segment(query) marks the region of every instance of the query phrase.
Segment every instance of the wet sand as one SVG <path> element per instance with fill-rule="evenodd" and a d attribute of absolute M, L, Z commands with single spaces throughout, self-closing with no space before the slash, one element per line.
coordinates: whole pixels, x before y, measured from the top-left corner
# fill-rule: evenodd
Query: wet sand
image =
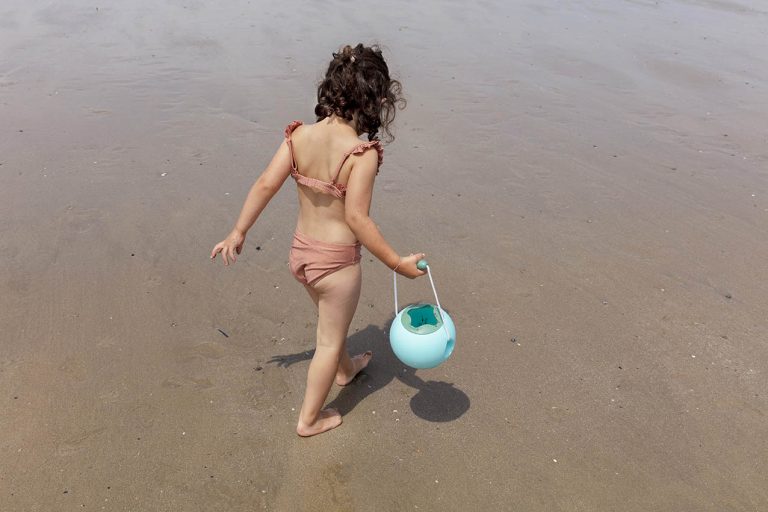
<path fill-rule="evenodd" d="M 241 2 L 131 2 L 125 5 L 9 0 L 0 7 L 0 467 L 0 510 L 231 511 L 335 510 L 752 511 L 768 510 L 768 319 L 768 150 L 768 8 L 755 0 L 482 3 L 392 3 L 386 8 L 331 2 L 320 4 Z M 370 369 L 346 389 L 333 389 L 331 399 L 344 415 L 343 427 L 313 439 L 299 439 L 294 430 L 314 334 L 313 305 L 285 267 L 296 208 L 295 188 L 288 182 L 250 233 L 243 256 L 232 269 L 208 262 L 209 250 L 231 227 L 252 181 L 268 162 L 290 119 L 312 120 L 314 86 L 333 48 L 355 41 L 381 41 L 409 99 L 377 181 L 373 216 L 396 249 L 428 253 L 442 301 L 457 323 L 458 341 L 454 356 L 438 369 L 414 372 L 400 365 L 388 349 L 386 329 L 393 313 L 390 272 L 366 256 L 363 294 L 349 342 L 352 351 L 374 350 Z M 401 300 L 429 299 L 428 281 L 404 283 Z"/>

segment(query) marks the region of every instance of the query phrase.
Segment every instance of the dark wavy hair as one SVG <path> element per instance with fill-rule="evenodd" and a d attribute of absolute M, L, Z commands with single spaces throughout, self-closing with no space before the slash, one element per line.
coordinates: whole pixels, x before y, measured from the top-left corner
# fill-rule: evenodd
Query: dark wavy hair
<path fill-rule="evenodd" d="M 382 56 L 381 49 L 375 45 L 369 47 L 359 44 L 353 48 L 347 45 L 334 54 L 325 76 L 318 86 L 315 113 L 319 121 L 334 114 L 349 121 L 356 120 L 358 133 L 367 133 L 369 140 L 376 140 L 379 129 L 383 129 L 387 143 L 395 140 L 389 128 L 395 117 L 396 108 L 404 108 L 406 103 L 402 95 L 402 87 L 399 81 L 390 78 L 388 67 Z"/>

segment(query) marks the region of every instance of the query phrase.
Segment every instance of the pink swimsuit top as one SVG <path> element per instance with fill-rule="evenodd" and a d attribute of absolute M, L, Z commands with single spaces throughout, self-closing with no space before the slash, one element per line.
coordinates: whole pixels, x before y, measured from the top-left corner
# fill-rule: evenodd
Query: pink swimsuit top
<path fill-rule="evenodd" d="M 310 187 L 320 192 L 329 194 L 339 198 L 344 198 L 346 194 L 346 185 L 336 182 L 343 166 L 350 155 L 357 154 L 361 154 L 371 148 L 375 148 L 378 153 L 378 164 L 381 165 L 383 158 L 383 149 L 379 140 L 375 140 L 358 144 L 353 148 L 345 153 L 335 172 L 331 182 L 327 182 L 306 176 L 298 172 L 297 165 L 294 157 L 293 146 L 291 138 L 292 132 L 299 126 L 303 124 L 301 121 L 292 121 L 285 130 L 285 138 L 290 151 L 292 168 L 291 175 L 298 184 Z"/>

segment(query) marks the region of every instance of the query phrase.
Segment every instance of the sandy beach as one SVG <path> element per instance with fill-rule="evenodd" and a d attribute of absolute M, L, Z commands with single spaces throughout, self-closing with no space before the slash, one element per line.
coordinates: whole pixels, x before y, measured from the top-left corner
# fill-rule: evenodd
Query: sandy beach
<path fill-rule="evenodd" d="M 5 0 L 0 10 L 0 511 L 112 511 L 768 511 L 768 4 L 754 0 L 351 3 L 339 2 L 184 1 L 103 3 Z M 243 255 L 232 268 L 208 261 L 211 249 L 232 227 L 250 185 L 269 161 L 291 119 L 313 122 L 315 84 L 339 44 L 382 43 L 393 74 L 402 81 L 409 107 L 399 114 L 377 181 L 372 216 L 398 252 L 427 252 L 441 301 L 456 323 L 459 338 L 452 358 L 436 369 L 413 371 L 393 357 L 387 335 L 393 313 L 391 272 L 364 251 L 362 296 L 349 341 L 352 352 L 374 350 L 373 363 L 351 386 L 332 390 L 330 399 L 345 417 L 340 429 L 306 440 L 294 433 L 314 341 L 314 306 L 286 267 L 297 207 L 295 185 L 289 180 L 248 235 Z M 427 279 L 401 282 L 401 302 L 432 298 Z"/>

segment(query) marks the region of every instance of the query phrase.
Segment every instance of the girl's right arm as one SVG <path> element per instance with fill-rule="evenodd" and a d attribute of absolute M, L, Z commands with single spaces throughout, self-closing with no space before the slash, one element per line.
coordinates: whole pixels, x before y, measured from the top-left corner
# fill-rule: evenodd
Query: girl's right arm
<path fill-rule="evenodd" d="M 270 163 L 251 188 L 246 199 L 234 228 L 227 237 L 213 248 L 210 256 L 212 260 L 220 252 L 225 265 L 229 265 L 229 258 L 234 263 L 236 259 L 236 254 L 240 254 L 247 232 L 290 174 L 291 168 L 291 160 L 289 148 L 284 140 L 277 150 Z"/>
<path fill-rule="evenodd" d="M 409 278 L 416 278 L 426 273 L 416 267 L 416 263 L 426 255 L 422 253 L 412 254 L 406 257 L 399 256 L 384 238 L 376 225 L 369 216 L 374 181 L 378 170 L 378 156 L 376 151 L 367 151 L 356 161 L 349 178 L 346 189 L 345 208 L 345 220 L 357 238 L 370 252 L 391 269 Z"/>

